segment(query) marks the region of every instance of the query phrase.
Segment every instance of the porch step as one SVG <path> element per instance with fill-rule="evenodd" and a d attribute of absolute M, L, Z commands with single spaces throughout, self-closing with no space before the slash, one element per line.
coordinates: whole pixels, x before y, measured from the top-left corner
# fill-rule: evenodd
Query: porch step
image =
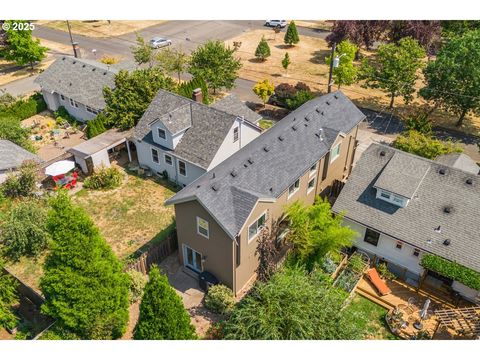
<path fill-rule="evenodd" d="M 381 298 L 376 295 L 372 294 L 369 292 L 359 287 L 357 287 L 355 291 L 356 291 L 356 293 L 381 306 L 389 310 L 393 309 L 395 306 L 387 301 Z"/>
<path fill-rule="evenodd" d="M 198 281 L 199 279 L 199 274 L 185 266 L 182 266 L 182 270 L 184 273 Z"/>

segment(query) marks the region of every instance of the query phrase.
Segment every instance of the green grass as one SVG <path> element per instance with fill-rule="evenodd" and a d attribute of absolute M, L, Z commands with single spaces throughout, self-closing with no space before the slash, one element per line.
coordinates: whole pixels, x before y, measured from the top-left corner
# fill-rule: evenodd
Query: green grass
<path fill-rule="evenodd" d="M 269 120 L 263 119 L 259 121 L 258 125 L 264 130 L 271 128 L 273 126 L 274 122 L 271 120 Z"/>
<path fill-rule="evenodd" d="M 364 330 L 364 339 L 375 339 L 394 340 L 399 338 L 391 333 L 385 321 L 385 316 L 388 311 L 384 308 L 359 295 L 355 295 L 350 305 L 348 305 L 349 309 L 359 313 L 358 325 Z"/>

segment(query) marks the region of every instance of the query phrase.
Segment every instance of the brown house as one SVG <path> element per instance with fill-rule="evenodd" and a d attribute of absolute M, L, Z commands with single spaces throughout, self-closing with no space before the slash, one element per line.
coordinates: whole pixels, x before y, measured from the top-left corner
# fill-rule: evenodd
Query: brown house
<path fill-rule="evenodd" d="M 254 277 L 258 262 L 255 255 L 258 233 L 262 227 L 271 225 L 272 221 L 283 221 L 285 206 L 297 200 L 310 204 L 314 202 L 315 196 L 327 194 L 334 180 L 344 180 L 351 173 L 358 125 L 366 117 L 342 92 L 335 92 L 309 101 L 283 119 L 272 128 L 258 137 L 233 155 L 183 189 L 165 203 L 175 205 L 177 230 L 181 262 L 195 272 L 210 271 L 223 283 L 233 289 L 236 294 Z"/>

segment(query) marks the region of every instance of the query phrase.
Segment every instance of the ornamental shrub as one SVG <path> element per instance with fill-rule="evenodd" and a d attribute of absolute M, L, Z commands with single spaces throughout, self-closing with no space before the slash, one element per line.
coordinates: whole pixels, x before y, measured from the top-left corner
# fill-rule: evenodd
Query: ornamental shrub
<path fill-rule="evenodd" d="M 113 189 L 121 185 L 123 179 L 123 175 L 118 168 L 113 166 L 109 167 L 102 167 L 98 169 L 91 175 L 85 179 L 83 186 L 88 189 L 99 190 L 104 190 Z"/>
<path fill-rule="evenodd" d="M 446 277 L 457 281 L 472 289 L 480 291 L 480 273 L 457 263 L 432 254 L 425 254 L 421 260 L 421 266 L 427 269 L 438 273 Z"/>
<path fill-rule="evenodd" d="M 131 281 L 129 295 L 130 303 L 134 303 L 141 299 L 143 295 L 145 285 L 146 285 L 147 281 L 147 277 L 143 274 L 140 272 L 133 269 L 126 271 L 129 276 Z"/>
<path fill-rule="evenodd" d="M 224 285 L 218 284 L 220 285 L 215 285 L 209 288 L 207 295 L 205 297 L 205 306 L 210 310 L 216 313 L 222 314 L 226 314 L 230 313 L 233 308 L 235 304 L 235 299 L 232 290 Z"/>
<path fill-rule="evenodd" d="M 296 93 L 293 97 L 286 100 L 286 107 L 291 110 L 295 110 L 296 109 L 308 101 L 314 98 L 314 96 L 312 92 L 304 90 L 301 90 L 296 92 Z"/>
<path fill-rule="evenodd" d="M 42 95 L 40 93 L 36 93 L 27 99 L 21 99 L 7 105 L 0 105 L 0 112 L 3 116 L 7 117 L 11 116 L 20 121 L 26 119 L 39 113 L 47 109 L 47 106 L 44 100 Z"/>
<path fill-rule="evenodd" d="M 46 226 L 47 210 L 39 201 L 23 201 L 13 206 L 9 213 L 5 222 L 0 228 L 0 242 L 5 246 L 5 255 L 13 261 L 18 261 L 21 256 L 31 256 L 36 257 L 42 253 L 47 247 L 50 236 Z"/>
<path fill-rule="evenodd" d="M 149 280 L 146 285 L 140 306 L 140 312 L 139 319 L 134 330 L 134 339 L 139 340 L 187 340 L 196 338 L 195 329 L 190 322 L 190 317 L 183 305 L 181 298 L 169 284 L 166 276 L 160 273 L 158 267 L 154 266 L 150 271 L 149 276 Z"/>
<path fill-rule="evenodd" d="M 435 159 L 437 156 L 457 152 L 463 152 L 463 149 L 456 143 L 449 141 L 442 141 L 414 130 L 410 130 L 401 134 L 401 135 L 397 137 L 393 144 L 395 148 L 429 159 Z"/>
<path fill-rule="evenodd" d="M 37 173 L 37 164 L 33 161 L 25 161 L 19 169 L 18 173 L 13 173 L 8 176 L 5 182 L 1 184 L 0 188 L 4 196 L 12 198 L 25 197 L 32 196 L 37 189 L 36 184 L 38 178 Z"/>

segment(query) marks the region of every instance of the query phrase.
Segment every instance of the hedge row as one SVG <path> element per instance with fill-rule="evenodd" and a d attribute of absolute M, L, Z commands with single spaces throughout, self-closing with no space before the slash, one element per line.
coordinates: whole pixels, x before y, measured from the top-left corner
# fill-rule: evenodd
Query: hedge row
<path fill-rule="evenodd" d="M 438 256 L 431 254 L 427 254 L 422 257 L 421 266 L 427 269 L 438 273 L 444 276 L 457 281 L 471 288 L 476 290 L 480 290 L 480 273 L 466 267 L 455 262 L 450 261 Z"/>
<path fill-rule="evenodd" d="M 23 100 L 24 99 L 18 100 L 12 104 L 0 106 L 0 115 L 7 117 L 13 117 L 21 121 L 39 113 L 47 109 L 47 106 L 44 100 L 42 95 L 40 93 L 36 93 L 27 99 Z"/>

